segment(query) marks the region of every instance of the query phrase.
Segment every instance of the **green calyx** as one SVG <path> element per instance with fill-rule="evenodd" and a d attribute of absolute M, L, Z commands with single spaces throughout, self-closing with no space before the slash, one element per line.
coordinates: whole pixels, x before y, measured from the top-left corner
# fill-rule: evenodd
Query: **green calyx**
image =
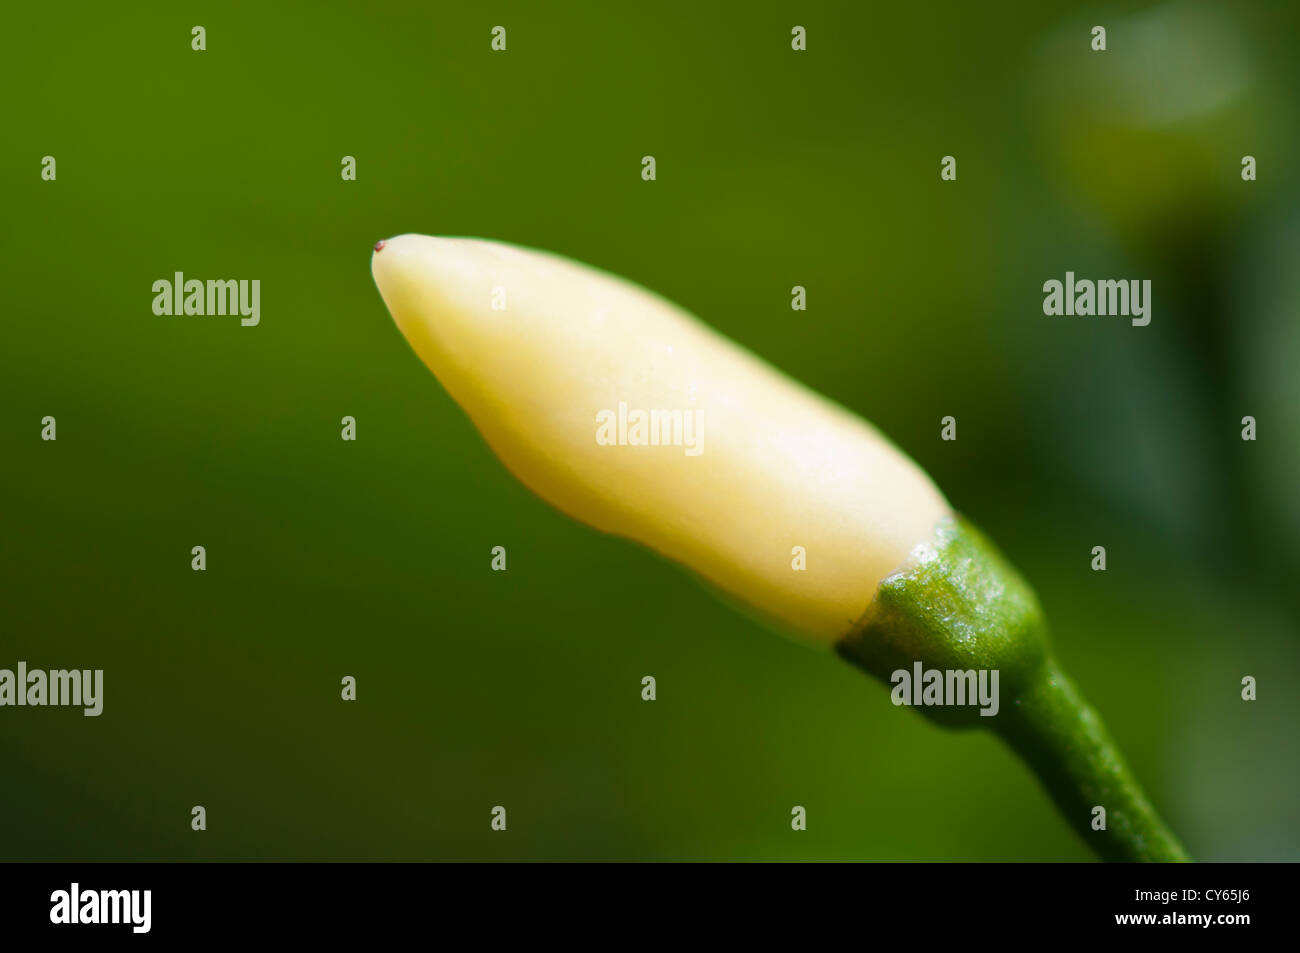
<path fill-rule="evenodd" d="M 923 687 L 911 684 L 913 673 L 939 671 L 929 676 L 920 712 L 948 727 L 985 727 L 994 730 L 1031 766 L 1067 820 L 1103 859 L 1130 861 L 1186 861 L 1186 853 L 1146 799 L 1094 709 L 1087 704 L 1053 657 L 1041 608 L 1031 588 L 986 537 L 960 516 L 943 520 L 930 543 L 917 552 L 911 565 L 883 580 L 870 607 L 853 632 L 836 645 L 840 655 L 893 686 L 901 698 L 922 700 Z M 961 697 L 960 686 L 975 686 L 980 672 L 998 675 L 979 683 L 983 690 L 996 685 L 997 702 L 982 705 Z M 1105 808 L 1104 829 L 1095 829 L 1102 819 L 1096 808 Z M 969 673 L 965 681 L 948 673 Z"/>

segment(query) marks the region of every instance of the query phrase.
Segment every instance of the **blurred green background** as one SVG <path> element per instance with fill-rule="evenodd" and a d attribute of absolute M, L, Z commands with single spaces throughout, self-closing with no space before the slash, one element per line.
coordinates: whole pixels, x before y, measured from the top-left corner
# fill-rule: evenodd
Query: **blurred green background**
<path fill-rule="evenodd" d="M 405 231 L 490 237 L 558 251 L 640 281 L 880 426 L 1011 556 L 1041 593 L 1062 659 L 1103 714 L 1151 797 L 1199 860 L 1300 860 L 1296 681 L 1300 674 L 1300 192 L 1296 185 L 1300 7 L 1277 4 L 907 4 L 875 9 L 855 3 L 433 4 L 394 0 L 385 4 L 261 3 L 14 6 L 0 40 L 6 109 L 0 165 L 5 283 L 0 410 L 0 666 L 104 668 L 106 710 L 0 709 L 0 859 L 221 859 L 1088 860 L 1031 775 L 991 735 L 948 732 L 889 702 L 887 690 L 832 656 L 762 630 L 671 564 L 561 518 L 511 479 L 394 328 L 368 274 L 373 241 Z M 1041 284 L 1065 274 L 1153 279 L 1153 322 L 1043 316 Z M 152 282 L 174 273 L 262 280 L 262 324 L 152 314 Z M 1091 25 L 1108 27 L 1108 52 L 1090 52 Z M 509 831 L 489 831 L 489 809 L 507 806 Z M 508 547 L 509 572 L 488 570 L 494 545 Z M 1092 546 L 1107 546 L 1109 571 L 1090 571 Z M 358 441 L 340 441 L 341 416 L 357 417 Z M 808 52 L 790 51 L 793 25 L 808 28 Z M 1258 157 L 1259 181 L 1240 180 L 1244 154 Z M 957 157 L 958 181 L 939 181 L 943 155 Z M 941 442 L 939 419 L 957 417 L 958 441 Z M 358 678 L 358 701 L 339 700 L 342 676 Z M 807 313 L 789 309 L 794 284 L 808 288 Z M 1239 700 L 1246 674 L 1259 679 L 1259 701 Z M 658 181 L 640 180 L 642 155 L 657 157 Z M 57 417 L 58 442 L 40 440 L 42 416 Z M 790 831 L 794 804 L 808 808 L 808 831 Z M 1244 414 L 1258 418 L 1258 441 L 1239 439 Z M 639 699 L 645 674 L 658 678 L 658 702 Z M 507 27 L 508 52 L 489 50 L 495 24 Z M 190 571 L 193 545 L 207 547 L 208 571 Z M 208 809 L 208 831 L 190 831 L 194 804 Z M 40 180 L 41 156 L 57 157 L 57 181 Z M 342 156 L 356 156 L 358 181 L 340 180 Z M 207 28 L 207 51 L 190 50 L 193 25 Z"/>

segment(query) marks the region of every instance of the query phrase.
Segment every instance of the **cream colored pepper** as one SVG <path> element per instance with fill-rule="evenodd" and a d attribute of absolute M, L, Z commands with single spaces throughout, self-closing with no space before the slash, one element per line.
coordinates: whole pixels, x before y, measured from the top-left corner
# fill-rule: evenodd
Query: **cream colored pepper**
<path fill-rule="evenodd" d="M 378 245 L 371 265 L 381 293 L 405 336 L 519 479 L 562 511 L 603 530 L 633 538 L 691 568 L 718 586 L 886 682 L 919 664 L 935 671 L 997 673 L 1002 696 L 995 716 L 959 701 L 918 710 L 944 724 L 989 727 L 998 732 L 1041 778 L 1067 820 L 1107 860 L 1186 861 L 1187 853 L 1155 813 L 1101 722 L 1053 657 L 1038 600 L 1018 573 L 980 532 L 954 513 L 925 474 L 863 420 L 799 385 L 663 299 L 621 279 L 556 256 L 486 241 L 405 235 Z M 652 442 L 632 421 L 636 412 L 680 413 L 682 432 Z M 1110 823 L 1100 832 L 1091 825 L 1096 804 L 1106 805 Z M 796 546 L 806 553 L 806 571 L 794 569 Z"/>
<path fill-rule="evenodd" d="M 377 244 L 371 267 L 381 294 L 403 334 L 518 479 L 560 510 L 603 531 L 632 538 L 687 566 L 727 592 L 825 646 L 844 637 L 869 606 L 880 580 L 905 564 L 914 548 L 929 541 L 949 506 L 925 473 L 864 420 L 802 386 L 661 298 L 628 281 L 555 255 L 490 241 L 405 235 Z"/>

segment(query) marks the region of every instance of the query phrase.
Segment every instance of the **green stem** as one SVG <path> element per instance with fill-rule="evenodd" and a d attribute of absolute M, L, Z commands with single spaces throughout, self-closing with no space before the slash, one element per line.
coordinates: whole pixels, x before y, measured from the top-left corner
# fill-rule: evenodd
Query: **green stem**
<path fill-rule="evenodd" d="M 893 683 L 896 673 L 913 673 L 915 663 L 940 672 L 997 671 L 1000 701 L 996 709 L 965 704 L 924 705 L 920 712 L 948 727 L 985 727 L 997 732 L 1034 770 L 1068 822 L 1104 859 L 1131 861 L 1183 861 L 1189 859 L 1180 844 L 1155 813 L 1098 716 L 1060 668 L 1051 651 L 1040 606 L 1032 590 L 990 542 L 964 519 L 956 517 L 942 521 L 932 542 L 918 552 L 911 565 L 882 581 L 870 607 L 853 632 L 836 646 L 842 656 L 884 681 Z M 1105 829 L 1092 828 L 1101 819 L 1095 808 L 1105 808 Z"/>
<path fill-rule="evenodd" d="M 1024 689 L 993 727 L 1036 773 L 1065 818 L 1104 860 L 1116 861 L 1189 861 L 1189 856 L 1149 803 L 1098 715 L 1056 663 L 1049 659 L 1037 679 Z M 1105 807 L 1105 830 L 1094 830 L 1094 807 Z"/>

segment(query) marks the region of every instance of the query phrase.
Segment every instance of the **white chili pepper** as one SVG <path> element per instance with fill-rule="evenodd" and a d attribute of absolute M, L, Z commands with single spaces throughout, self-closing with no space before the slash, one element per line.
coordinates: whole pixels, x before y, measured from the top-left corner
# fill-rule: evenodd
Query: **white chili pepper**
<path fill-rule="evenodd" d="M 1038 601 L 1029 587 L 983 535 L 954 513 L 927 475 L 865 421 L 790 379 L 665 300 L 627 281 L 552 254 L 481 240 L 406 235 L 377 244 L 371 266 L 381 293 L 403 334 L 515 475 L 545 500 L 590 525 L 637 540 L 696 571 L 719 587 L 884 680 L 903 686 L 910 672 L 928 688 L 892 694 L 925 703 L 920 712 L 947 725 L 987 726 L 1002 736 L 1036 771 L 1071 825 L 1107 859 L 1184 860 L 1187 855 L 1148 803 L 1102 724 L 1052 656 Z M 982 685 L 979 708 L 947 699 L 936 689 L 947 683 Z M 1097 807 L 1107 810 L 1108 825 L 1093 827 Z M 983 698 L 985 687 L 1005 697 Z"/>
<path fill-rule="evenodd" d="M 904 564 L 913 549 L 928 539 L 949 506 L 927 475 L 867 422 L 792 380 L 669 302 L 625 280 L 561 257 L 490 241 L 403 235 L 378 245 L 371 266 L 382 296 L 405 336 L 518 479 L 560 510 L 599 529 L 632 538 L 687 566 L 729 593 L 820 643 L 832 644 L 863 616 L 881 579 Z"/>

